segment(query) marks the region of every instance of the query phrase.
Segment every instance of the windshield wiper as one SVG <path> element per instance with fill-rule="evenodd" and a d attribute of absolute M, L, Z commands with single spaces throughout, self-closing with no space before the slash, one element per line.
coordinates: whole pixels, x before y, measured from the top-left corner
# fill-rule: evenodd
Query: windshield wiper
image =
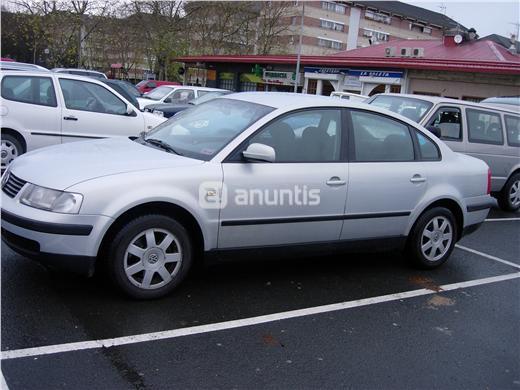
<path fill-rule="evenodd" d="M 178 155 L 182 155 L 181 153 L 177 151 L 167 143 L 161 140 L 152 138 L 148 139 L 144 138 L 143 139 L 145 142 L 158 147 L 164 150 Z"/>

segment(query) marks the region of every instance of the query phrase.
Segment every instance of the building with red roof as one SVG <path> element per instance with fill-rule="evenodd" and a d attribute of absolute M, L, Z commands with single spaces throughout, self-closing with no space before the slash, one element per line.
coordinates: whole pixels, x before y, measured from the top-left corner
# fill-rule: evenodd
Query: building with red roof
<path fill-rule="evenodd" d="M 398 39 L 379 44 L 326 56 L 301 56 L 301 63 L 304 71 L 300 78 L 298 90 L 308 93 L 329 95 L 332 91 L 345 91 L 370 95 L 381 92 L 395 92 L 425 94 L 477 101 L 489 96 L 518 95 L 520 90 L 520 57 L 514 44 L 509 48 L 490 38 L 470 39 L 468 33 L 460 34 L 453 32 L 440 39 L 432 40 L 410 40 Z M 206 85 L 236 90 L 276 90 L 289 91 L 294 89 L 296 56 L 291 55 L 248 56 L 196 56 L 179 58 L 189 66 L 205 69 L 209 77 L 202 79 Z M 188 82 L 194 82 L 188 76 Z"/>

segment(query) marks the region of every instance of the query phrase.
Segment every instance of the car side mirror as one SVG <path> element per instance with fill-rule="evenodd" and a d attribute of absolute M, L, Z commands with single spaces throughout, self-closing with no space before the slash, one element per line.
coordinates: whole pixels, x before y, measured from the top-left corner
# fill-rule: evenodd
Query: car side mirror
<path fill-rule="evenodd" d="M 263 144 L 257 143 L 253 143 L 248 146 L 246 150 L 242 152 L 243 157 L 248 160 L 253 161 L 275 162 L 276 158 L 276 153 L 274 149 L 270 146 Z"/>
<path fill-rule="evenodd" d="M 172 99 L 171 97 L 167 97 L 163 102 L 164 103 L 172 103 Z"/>
<path fill-rule="evenodd" d="M 437 137 L 440 138 L 441 138 L 441 130 L 440 128 L 436 126 L 431 125 L 426 127 L 427 129 L 428 130 Z"/>
<path fill-rule="evenodd" d="M 133 108 L 131 104 L 127 104 L 126 111 L 126 115 L 129 116 L 135 116 L 137 115 Z"/>

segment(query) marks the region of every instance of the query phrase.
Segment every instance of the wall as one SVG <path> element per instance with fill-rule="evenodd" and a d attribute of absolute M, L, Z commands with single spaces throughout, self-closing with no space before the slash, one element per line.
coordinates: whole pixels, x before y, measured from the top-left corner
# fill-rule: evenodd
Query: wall
<path fill-rule="evenodd" d="M 422 70 L 409 70 L 408 75 L 409 81 L 407 93 L 422 92 L 433 93 L 441 96 L 459 98 L 469 97 L 482 98 L 496 96 L 517 95 L 520 88 L 520 76 L 510 75 L 502 75 L 482 73 L 444 72 Z"/>

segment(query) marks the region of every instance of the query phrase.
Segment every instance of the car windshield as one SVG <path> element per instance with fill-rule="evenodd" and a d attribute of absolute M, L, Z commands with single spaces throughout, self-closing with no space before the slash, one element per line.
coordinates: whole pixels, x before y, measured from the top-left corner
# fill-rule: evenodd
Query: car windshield
<path fill-rule="evenodd" d="M 207 161 L 214 157 L 220 150 L 239 134 L 268 113 L 275 110 L 271 107 L 233 99 L 218 98 L 182 111 L 147 134 L 145 140 L 158 140 L 169 146 L 181 155 Z"/>
<path fill-rule="evenodd" d="M 404 116 L 416 122 L 420 121 L 432 107 L 433 103 L 424 100 L 413 98 L 396 96 L 382 95 L 377 95 L 369 101 L 367 103 L 386 109 Z"/>
<path fill-rule="evenodd" d="M 172 92 L 173 88 L 165 86 L 161 86 L 156 88 L 144 96 L 145 97 L 152 100 L 159 100 L 161 99 L 171 92 Z"/>

